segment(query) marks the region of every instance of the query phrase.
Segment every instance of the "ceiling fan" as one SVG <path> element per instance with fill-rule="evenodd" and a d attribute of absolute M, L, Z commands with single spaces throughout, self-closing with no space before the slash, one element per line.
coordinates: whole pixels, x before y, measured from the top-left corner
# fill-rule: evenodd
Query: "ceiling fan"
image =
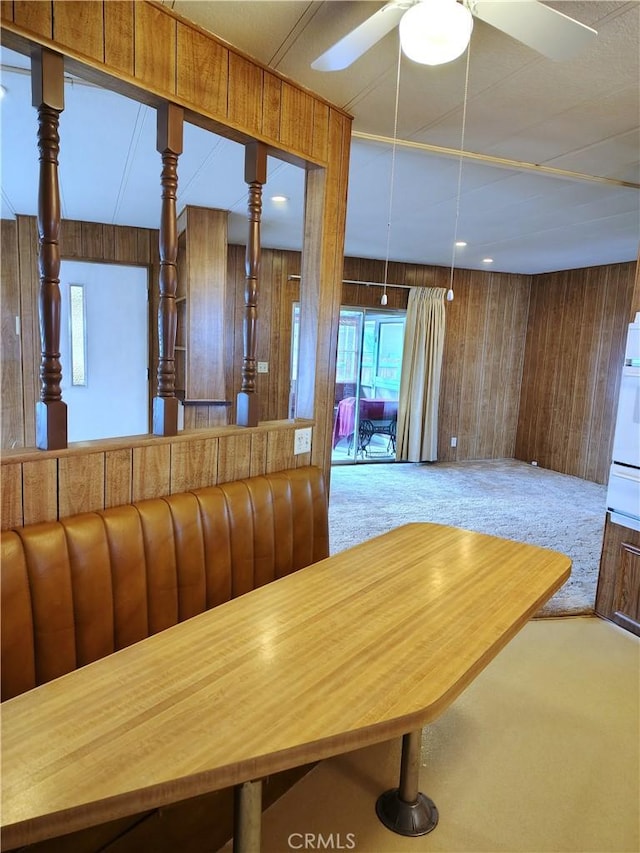
<path fill-rule="evenodd" d="M 475 17 L 495 27 L 551 59 L 560 60 L 570 58 L 576 54 L 597 34 L 595 30 L 536 0 L 432 0 L 392 0 L 332 46 L 312 63 L 312 69 L 323 71 L 343 70 L 351 65 L 395 27 L 399 26 L 402 50 L 410 58 L 427 65 L 436 65 L 451 61 L 463 53 L 469 42 Z"/>

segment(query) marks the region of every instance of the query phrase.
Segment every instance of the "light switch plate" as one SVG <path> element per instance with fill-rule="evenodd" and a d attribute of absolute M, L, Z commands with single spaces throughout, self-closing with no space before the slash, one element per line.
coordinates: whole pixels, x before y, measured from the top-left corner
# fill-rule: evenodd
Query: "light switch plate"
<path fill-rule="evenodd" d="M 257 373 L 260 373 L 265 374 L 269 372 L 269 363 L 265 361 L 258 361 L 257 364 Z"/>

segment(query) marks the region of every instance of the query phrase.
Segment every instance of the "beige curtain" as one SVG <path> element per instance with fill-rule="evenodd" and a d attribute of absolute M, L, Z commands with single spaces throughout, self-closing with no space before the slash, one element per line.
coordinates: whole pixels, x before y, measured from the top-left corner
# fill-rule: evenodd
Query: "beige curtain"
<path fill-rule="evenodd" d="M 411 288 L 409 296 L 406 320 L 397 427 L 397 460 L 418 461 L 435 461 L 437 457 L 438 414 L 441 370 L 445 329 L 445 288 Z"/>

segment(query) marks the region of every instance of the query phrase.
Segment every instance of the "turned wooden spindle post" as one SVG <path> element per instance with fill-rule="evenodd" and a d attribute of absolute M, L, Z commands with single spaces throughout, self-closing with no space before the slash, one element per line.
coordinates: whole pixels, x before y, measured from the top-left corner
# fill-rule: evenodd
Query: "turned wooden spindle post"
<path fill-rule="evenodd" d="M 153 401 L 153 433 L 157 435 L 176 435 L 178 430 L 178 410 L 179 402 L 175 395 L 175 349 L 177 322 L 176 295 L 177 287 L 177 262 L 178 246 L 176 201 L 178 180 L 177 169 L 178 157 L 182 153 L 184 112 L 182 108 L 168 102 L 157 109 L 157 149 L 162 157 L 161 185 L 162 189 L 162 202 L 159 238 L 160 271 L 159 276 L 158 341 L 159 353 L 157 371 L 157 391 Z"/>
<path fill-rule="evenodd" d="M 63 401 L 61 388 L 62 372 L 60 357 L 60 317 L 61 303 L 59 282 L 60 264 L 59 236 L 61 219 L 58 174 L 59 135 L 59 116 L 64 108 L 64 59 L 61 55 L 44 48 L 34 48 L 31 59 L 32 105 L 38 110 L 39 181 L 37 222 L 39 239 L 38 254 L 39 278 L 39 316 L 41 347 L 40 376 L 40 399 L 36 404 L 36 446 L 40 449 L 59 449 L 67 447 L 67 407 Z"/>
<path fill-rule="evenodd" d="M 266 146 L 261 143 L 249 143 L 245 150 L 245 181 L 249 186 L 248 214 L 249 228 L 245 261 L 246 276 L 245 293 L 245 311 L 243 325 L 243 356 L 241 389 L 237 396 L 237 424 L 241 426 L 257 426 L 259 419 L 259 401 L 256 394 L 257 305 L 259 289 L 259 276 L 261 252 L 260 237 L 260 229 L 262 202 L 262 187 L 267 181 L 267 155 Z"/>

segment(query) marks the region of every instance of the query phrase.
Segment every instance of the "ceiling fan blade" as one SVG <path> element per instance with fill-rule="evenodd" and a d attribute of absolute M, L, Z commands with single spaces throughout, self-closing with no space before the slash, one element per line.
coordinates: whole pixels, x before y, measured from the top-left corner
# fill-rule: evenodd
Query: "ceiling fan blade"
<path fill-rule="evenodd" d="M 535 0 L 480 0 L 474 1 L 467 3 L 473 14 L 480 19 L 501 30 L 542 54 L 554 60 L 561 60 L 573 57 L 597 35 L 597 31 Z"/>
<path fill-rule="evenodd" d="M 357 27 L 341 39 L 314 61 L 311 66 L 314 70 L 325 71 L 335 71 L 345 69 L 358 59 L 397 25 L 410 3 L 404 2 L 396 2 L 392 0 Z"/>

